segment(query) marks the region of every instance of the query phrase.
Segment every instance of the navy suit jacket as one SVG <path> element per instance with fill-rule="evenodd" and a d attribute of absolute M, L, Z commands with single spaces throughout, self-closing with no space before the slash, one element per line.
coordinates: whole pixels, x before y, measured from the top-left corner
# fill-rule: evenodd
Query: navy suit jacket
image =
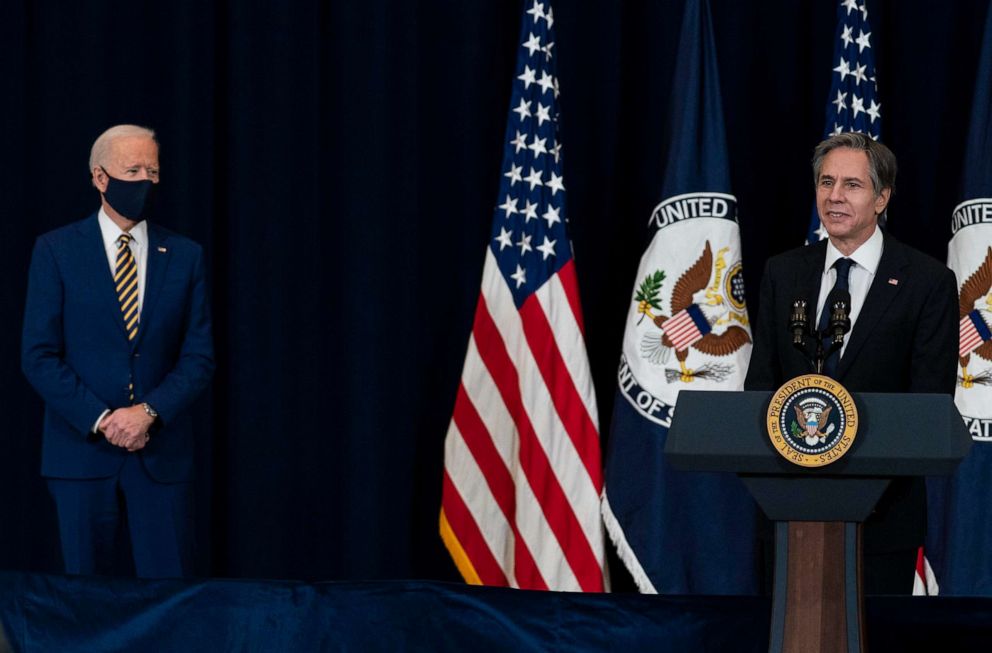
<path fill-rule="evenodd" d="M 93 216 L 43 235 L 36 242 L 30 267 L 22 340 L 22 368 L 29 381 L 45 401 L 41 473 L 48 477 L 79 479 L 109 477 L 117 472 L 127 455 L 140 455 L 149 474 L 160 482 L 187 482 L 192 475 L 193 431 L 187 408 L 208 383 L 214 368 L 212 338 L 202 248 L 194 242 L 150 223 L 145 289 L 137 338 L 131 343 L 127 338 L 97 217 Z M 102 411 L 131 405 L 129 384 L 134 386 L 134 403 L 146 402 L 159 412 L 160 422 L 147 446 L 135 454 L 110 444 L 102 435 L 90 432 Z"/>
<path fill-rule="evenodd" d="M 837 367 L 835 378 L 851 392 L 921 393 L 955 393 L 959 328 L 956 277 L 943 263 L 901 243 L 884 231 L 883 254 L 862 308 Z M 794 249 L 769 259 L 764 272 L 752 354 L 744 389 L 776 391 L 787 379 L 814 371 L 805 357 L 792 346 L 792 337 L 787 328 L 793 301 L 804 298 L 812 308 L 817 306 L 826 254 L 826 240 L 817 244 Z M 923 543 L 926 520 L 925 490 L 922 481 L 895 480 L 865 526 L 866 553 L 913 549 Z M 816 319 L 813 308 L 809 320 Z"/>

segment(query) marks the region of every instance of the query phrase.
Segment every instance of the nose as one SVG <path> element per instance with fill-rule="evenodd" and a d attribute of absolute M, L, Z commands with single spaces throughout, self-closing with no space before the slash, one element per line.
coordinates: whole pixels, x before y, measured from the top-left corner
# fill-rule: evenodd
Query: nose
<path fill-rule="evenodd" d="M 843 189 L 841 184 L 835 184 L 830 188 L 830 192 L 828 197 L 829 201 L 834 202 L 840 202 L 844 200 Z"/>

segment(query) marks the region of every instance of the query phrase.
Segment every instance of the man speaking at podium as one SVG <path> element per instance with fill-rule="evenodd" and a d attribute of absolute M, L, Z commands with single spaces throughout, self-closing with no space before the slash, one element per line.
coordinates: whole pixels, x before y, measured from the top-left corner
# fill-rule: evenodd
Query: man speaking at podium
<path fill-rule="evenodd" d="M 192 559 L 190 479 L 193 465 L 193 428 L 187 407 L 208 384 L 214 365 L 202 248 L 193 242 L 146 221 L 150 194 L 159 181 L 158 145 L 151 130 L 129 124 L 109 128 L 93 144 L 89 166 L 93 184 L 101 194 L 101 208 L 89 217 L 41 236 L 36 243 L 30 266 L 22 345 L 22 365 L 25 375 L 46 402 L 42 446 L 42 470 L 55 501 L 66 573 L 80 574 L 127 572 L 126 549 L 117 548 L 118 537 L 125 531 L 130 535 L 131 558 L 138 577 L 174 577 L 190 575 Z"/>
<path fill-rule="evenodd" d="M 896 178 L 896 158 L 887 147 L 860 133 L 841 133 L 822 142 L 815 148 L 813 164 L 817 211 L 830 239 L 769 258 L 763 273 L 754 345 L 744 389 L 772 391 L 793 377 L 813 372 L 807 359 L 794 346 L 787 325 L 794 302 L 803 298 L 816 313 L 809 316 L 819 328 L 830 309 L 826 297 L 836 291 L 849 291 L 851 327 L 840 350 L 826 360 L 823 371 L 852 392 L 917 393 L 955 393 L 958 334 L 957 285 L 953 274 L 944 264 L 900 242 L 880 229 Z M 923 478 L 894 479 L 864 528 L 865 592 L 870 593 L 910 594 L 917 551 L 924 541 L 926 522 L 926 492 Z"/>

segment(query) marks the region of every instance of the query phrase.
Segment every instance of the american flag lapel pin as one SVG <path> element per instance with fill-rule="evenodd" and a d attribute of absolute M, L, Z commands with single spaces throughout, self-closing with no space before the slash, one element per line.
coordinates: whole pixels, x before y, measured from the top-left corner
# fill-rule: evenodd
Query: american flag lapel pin
<path fill-rule="evenodd" d="M 899 280 L 895 278 L 890 278 L 889 277 L 888 282 L 890 285 L 897 286 L 899 282 Z"/>
<path fill-rule="evenodd" d="M 167 248 L 163 246 L 158 246 L 157 248 L 158 252 L 164 253 L 167 252 Z M 894 280 L 890 280 L 890 283 L 894 282 L 892 281 Z"/>

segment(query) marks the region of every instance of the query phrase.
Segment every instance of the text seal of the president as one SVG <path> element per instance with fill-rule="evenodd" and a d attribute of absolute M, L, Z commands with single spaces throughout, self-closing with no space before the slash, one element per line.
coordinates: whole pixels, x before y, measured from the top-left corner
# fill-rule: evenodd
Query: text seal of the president
<path fill-rule="evenodd" d="M 806 467 L 819 467 L 835 462 L 845 455 L 854 443 L 859 423 L 858 412 L 852 395 L 836 380 L 822 375 L 810 374 L 796 377 L 783 384 L 773 395 L 767 413 L 767 431 L 773 446 L 782 456 L 794 464 Z"/>

